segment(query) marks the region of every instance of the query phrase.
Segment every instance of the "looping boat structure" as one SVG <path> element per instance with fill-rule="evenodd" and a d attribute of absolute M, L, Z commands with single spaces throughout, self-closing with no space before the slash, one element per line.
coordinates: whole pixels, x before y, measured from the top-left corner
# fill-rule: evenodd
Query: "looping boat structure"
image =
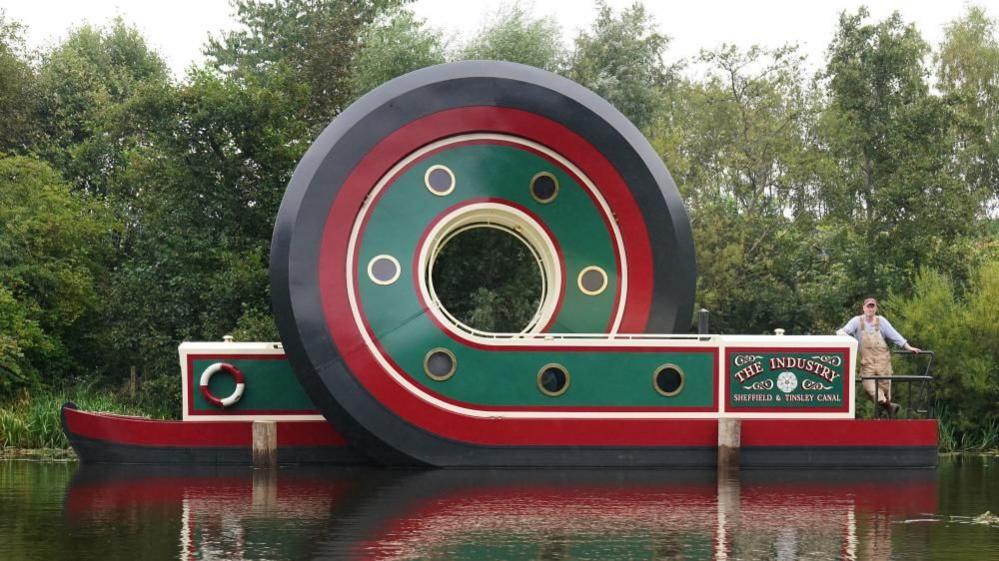
<path fill-rule="evenodd" d="M 838 337 L 729 337 L 680 335 L 691 323 L 696 272 L 690 224 L 674 181 L 644 136 L 611 105 L 580 85 L 544 71 L 511 63 L 477 61 L 448 64 L 417 71 L 386 83 L 354 103 L 321 134 L 297 167 L 281 205 L 272 241 L 271 276 L 274 311 L 287 355 L 305 391 L 326 417 L 374 460 L 390 464 L 449 466 L 612 466 L 713 465 L 719 417 L 853 418 L 852 371 L 856 346 Z M 492 333 L 468 325 L 447 309 L 433 274 L 443 247 L 467 231 L 482 228 L 496 229 L 520 241 L 536 263 L 540 295 L 532 319 L 513 333 Z M 813 392 L 791 404 L 790 391 L 753 392 L 751 382 L 772 378 L 792 358 L 791 370 L 827 383 L 825 398 Z M 816 358 L 830 356 L 840 361 L 834 369 Z"/>

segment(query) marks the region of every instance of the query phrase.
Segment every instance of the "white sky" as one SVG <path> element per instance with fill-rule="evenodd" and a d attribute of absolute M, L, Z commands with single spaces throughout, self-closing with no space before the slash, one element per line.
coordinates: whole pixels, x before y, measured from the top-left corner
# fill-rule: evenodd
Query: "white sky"
<path fill-rule="evenodd" d="M 778 46 L 788 42 L 799 43 L 814 68 L 820 65 L 841 11 L 854 11 L 861 4 L 867 4 L 874 18 L 881 19 L 895 10 L 900 10 L 905 19 L 915 23 L 925 39 L 935 46 L 942 38 L 943 25 L 962 15 L 966 2 L 959 0 L 753 0 L 686 0 L 680 1 L 646 0 L 645 4 L 662 30 L 674 40 L 666 58 L 673 60 L 694 55 L 702 48 L 712 48 L 722 44 Z M 9 18 L 18 20 L 27 26 L 29 44 L 34 47 L 45 47 L 61 40 L 69 28 L 83 23 L 100 24 L 120 14 L 143 33 L 150 45 L 162 55 L 179 78 L 189 65 L 202 61 L 201 48 L 209 34 L 234 27 L 229 0 L 0 0 L 0 6 Z M 419 16 L 459 41 L 475 34 L 506 0 L 417 0 L 411 7 Z M 522 4 L 538 16 L 552 16 L 560 23 L 566 42 L 595 19 L 595 0 L 545 0 Z M 983 6 L 993 18 L 999 17 L 999 0 L 976 0 L 975 4 Z M 633 0 L 609 0 L 608 4 L 617 9 L 631 4 Z"/>

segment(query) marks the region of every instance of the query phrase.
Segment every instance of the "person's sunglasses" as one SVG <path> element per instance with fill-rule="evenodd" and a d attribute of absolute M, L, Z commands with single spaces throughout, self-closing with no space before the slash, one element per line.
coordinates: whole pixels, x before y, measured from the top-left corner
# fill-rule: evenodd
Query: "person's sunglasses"
<path fill-rule="evenodd" d="M 870 308 L 876 308 L 877 306 L 878 305 L 871 303 L 869 303 L 865 305 L 865 307 Z"/>

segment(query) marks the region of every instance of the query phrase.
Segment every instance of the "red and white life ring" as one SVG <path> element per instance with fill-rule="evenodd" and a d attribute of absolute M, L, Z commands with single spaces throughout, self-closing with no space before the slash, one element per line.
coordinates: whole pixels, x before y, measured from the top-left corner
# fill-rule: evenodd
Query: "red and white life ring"
<path fill-rule="evenodd" d="M 230 364 L 226 363 L 214 363 L 205 369 L 202 374 L 200 380 L 200 391 L 206 401 L 217 407 L 224 408 L 230 407 L 240 400 L 245 390 L 245 379 L 242 373 L 236 368 Z M 224 398 L 219 398 L 211 393 L 208 386 L 212 376 L 220 371 L 224 371 L 230 374 L 234 379 L 236 383 L 236 387 L 232 394 Z"/>

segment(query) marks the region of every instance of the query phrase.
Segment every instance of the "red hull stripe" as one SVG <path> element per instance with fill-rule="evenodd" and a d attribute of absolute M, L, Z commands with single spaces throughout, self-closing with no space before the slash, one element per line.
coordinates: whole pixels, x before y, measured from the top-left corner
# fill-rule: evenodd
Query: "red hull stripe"
<path fill-rule="evenodd" d="M 107 414 L 98 414 L 65 408 L 64 413 L 67 431 L 80 437 L 130 445 L 169 447 L 252 447 L 252 421 L 163 421 Z M 325 421 L 280 421 L 277 425 L 278 444 L 288 446 L 346 446 L 346 440 Z"/>
<path fill-rule="evenodd" d="M 833 447 L 938 446 L 937 423 L 933 420 L 909 420 L 893 421 L 840 419 L 815 420 L 743 419 L 741 429 L 742 447 Z M 182 421 L 161 421 L 65 409 L 66 430 L 81 437 L 131 445 L 188 447 L 252 446 L 252 423 L 233 421 L 212 422 Z M 674 420 L 659 421 L 661 432 L 670 436 L 637 434 L 624 445 L 717 446 L 717 422 L 713 420 Z M 325 421 L 283 421 L 278 423 L 278 443 L 288 446 L 345 446 L 347 441 Z M 607 422 L 576 421 L 596 428 Z M 614 425 L 625 423 L 617 420 Z"/>
<path fill-rule="evenodd" d="M 893 421 L 850 419 L 806 420 L 744 419 L 741 424 L 741 443 L 743 447 L 792 447 L 796 446 L 819 447 L 841 447 L 845 446 L 872 447 L 902 446 L 907 447 L 936 447 L 938 443 L 937 421 L 933 420 L 905 420 Z"/>

